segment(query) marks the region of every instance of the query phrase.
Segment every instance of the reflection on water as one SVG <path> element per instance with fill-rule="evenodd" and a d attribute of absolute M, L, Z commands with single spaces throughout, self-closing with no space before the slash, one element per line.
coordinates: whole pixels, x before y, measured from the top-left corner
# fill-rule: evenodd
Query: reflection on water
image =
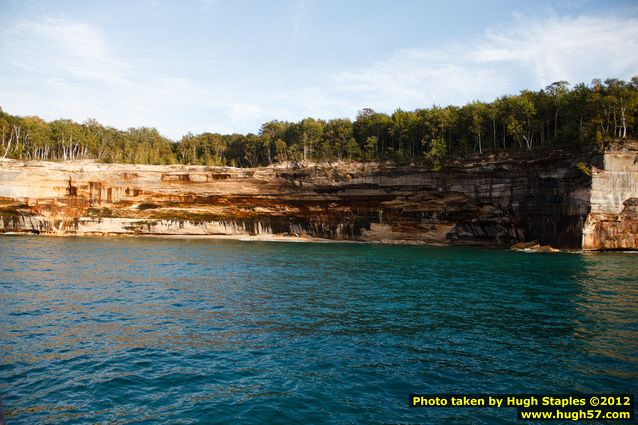
<path fill-rule="evenodd" d="M 384 246 L 225 242 L 134 239 L 4 237 L 0 239 L 0 388 L 9 423 L 86 423 L 140 420 L 164 423 L 234 422 L 245 423 L 356 423 L 421 422 L 516 423 L 515 412 L 505 410 L 454 410 L 420 411 L 406 408 L 409 392 L 481 392 L 496 393 L 637 391 L 638 376 L 638 256 L 618 253 L 564 254 L 530 254 L 497 250 Z"/>
<path fill-rule="evenodd" d="M 616 367 L 595 368 L 592 372 L 636 379 L 638 377 L 635 369 L 626 369 L 625 365 L 636 361 L 638 357 L 638 336 L 636 330 L 636 323 L 638 319 L 638 257 L 630 253 L 624 254 L 600 253 L 587 253 L 583 255 L 584 264 L 583 271 L 578 277 L 580 285 L 577 302 L 580 319 L 575 327 L 575 334 L 585 342 L 585 348 L 590 356 L 599 356 L 612 362 Z"/>

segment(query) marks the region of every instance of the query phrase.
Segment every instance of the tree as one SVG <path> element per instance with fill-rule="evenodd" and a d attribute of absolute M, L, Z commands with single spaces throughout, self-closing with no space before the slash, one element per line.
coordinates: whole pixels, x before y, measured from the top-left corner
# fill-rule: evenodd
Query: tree
<path fill-rule="evenodd" d="M 512 136 L 522 149 L 521 138 L 525 141 L 527 150 L 532 150 L 534 132 L 532 126 L 532 120 L 536 112 L 533 104 L 530 100 L 528 95 L 527 97 L 524 92 L 520 95 L 516 96 L 510 96 L 505 99 L 505 107 L 507 111 L 506 120 L 506 127 L 508 134 Z"/>
<path fill-rule="evenodd" d="M 483 131 L 483 128 L 487 111 L 486 105 L 480 102 L 476 101 L 467 106 L 469 108 L 471 121 L 470 125 L 470 129 L 472 133 L 476 136 L 477 140 L 478 148 L 480 154 L 483 155 L 482 146 L 481 135 Z"/>
<path fill-rule="evenodd" d="M 558 141 L 557 140 L 558 124 L 559 111 L 561 107 L 561 99 L 568 90 L 569 82 L 561 80 L 553 83 L 546 87 L 546 91 L 554 98 L 554 106 L 555 110 L 554 119 L 554 142 Z"/>
<path fill-rule="evenodd" d="M 306 161 L 310 158 L 313 158 L 315 149 L 322 139 L 323 133 L 323 122 L 310 118 L 303 119 L 300 124 L 301 132 L 301 137 L 303 148 L 303 160 Z"/>
<path fill-rule="evenodd" d="M 415 112 L 409 112 L 398 109 L 392 114 L 389 130 L 391 137 L 391 145 L 395 152 L 397 161 L 414 157 L 415 133 L 417 118 Z"/>
<path fill-rule="evenodd" d="M 363 154 L 363 159 L 367 161 L 371 161 L 376 159 L 376 153 L 378 144 L 378 140 L 376 136 L 369 136 L 366 140 L 364 145 Z"/>
<path fill-rule="evenodd" d="M 390 129 L 392 122 L 390 117 L 386 114 L 376 112 L 371 109 L 367 108 L 362 110 L 357 114 L 357 118 L 353 124 L 353 131 L 356 139 L 362 147 L 362 151 L 367 152 L 369 147 L 365 145 L 371 140 L 376 140 L 376 156 L 380 158 L 385 156 L 390 136 Z"/>
<path fill-rule="evenodd" d="M 497 150 L 496 122 L 499 115 L 500 105 L 500 101 L 497 99 L 492 102 L 486 105 L 486 112 L 487 116 L 491 119 L 492 124 L 493 144 L 493 149 L 495 153 Z"/>
<path fill-rule="evenodd" d="M 355 145 L 356 143 L 354 139 L 352 122 L 348 119 L 332 119 L 327 122 L 324 128 L 324 141 L 322 150 L 325 158 L 334 158 L 341 159 L 345 157 L 352 160 L 352 154 L 356 153 L 352 151 L 354 141 Z"/>
<path fill-rule="evenodd" d="M 275 142 L 275 160 L 278 162 L 283 162 L 288 160 L 287 151 L 287 146 L 284 140 L 278 138 Z"/>
<path fill-rule="evenodd" d="M 490 134 L 494 152 L 501 150 L 532 150 L 538 138 L 542 146 L 549 144 L 566 147 L 577 143 L 581 146 L 600 146 L 612 139 L 625 140 L 636 136 L 636 123 L 638 119 L 638 75 L 627 82 L 616 79 L 595 79 L 589 84 L 578 84 L 571 89 L 567 81 L 558 81 L 538 91 L 525 90 L 514 96 L 504 96 L 489 103 L 476 101 L 463 106 L 433 106 L 412 111 L 396 110 L 390 116 L 367 108 L 359 111 L 354 122 L 344 118 L 325 120 L 308 118 L 295 122 L 270 121 L 263 124 L 258 134 L 186 133 L 177 143 L 163 136 L 156 128 L 142 127 L 121 130 L 100 124 L 93 118 L 81 123 L 63 119 L 47 122 L 38 117 L 13 116 L 0 109 L 0 157 L 23 159 L 70 160 L 91 158 L 107 162 L 127 162 L 161 164 L 174 163 L 209 165 L 261 166 L 280 161 L 331 160 L 425 161 L 441 168 L 446 157 L 460 157 L 476 152 L 485 152 L 485 136 Z"/>
<path fill-rule="evenodd" d="M 441 138 L 436 138 L 431 140 L 429 145 L 429 149 L 425 157 L 432 162 L 433 166 L 433 170 L 438 172 L 442 169 L 442 165 L 446 154 L 447 148 L 446 144 L 445 139 Z"/>
<path fill-rule="evenodd" d="M 264 153 L 269 165 L 273 162 L 273 157 L 277 155 L 276 142 L 279 140 L 283 142 L 287 131 L 290 126 L 290 123 L 273 120 L 262 125 L 259 133 L 262 139 Z"/>

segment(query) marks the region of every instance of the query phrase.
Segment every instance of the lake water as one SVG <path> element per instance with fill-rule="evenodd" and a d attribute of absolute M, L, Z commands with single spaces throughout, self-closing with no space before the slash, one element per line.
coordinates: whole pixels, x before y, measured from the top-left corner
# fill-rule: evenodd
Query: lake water
<path fill-rule="evenodd" d="M 492 249 L 415 247 L 353 244 L 314 244 L 185 240 L 16 237 L 0 237 L 0 391 L 8 424 L 171 423 L 315 423 L 357 424 L 364 423 L 517 423 L 515 409 L 409 409 L 409 393 L 509 393 L 638 392 L 638 255 L 626 253 L 558 254 L 531 254 Z"/>

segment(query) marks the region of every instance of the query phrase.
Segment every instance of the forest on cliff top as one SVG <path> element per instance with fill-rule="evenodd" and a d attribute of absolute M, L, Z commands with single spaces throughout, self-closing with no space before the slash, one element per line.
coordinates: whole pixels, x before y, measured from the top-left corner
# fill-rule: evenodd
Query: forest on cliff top
<path fill-rule="evenodd" d="M 226 165 L 244 167 L 263 166 L 285 161 L 326 161 L 341 160 L 364 161 L 394 161 L 398 163 L 429 162 L 436 169 L 442 166 L 446 159 L 500 152 L 531 151 L 540 148 L 560 147 L 578 149 L 596 149 L 608 141 L 635 138 L 638 115 L 638 75 L 627 82 L 616 79 L 594 80 L 589 84 L 580 83 L 572 87 L 565 81 L 558 81 L 538 91 L 525 90 L 516 95 L 506 95 L 489 102 L 474 101 L 463 106 L 437 106 L 409 111 L 398 109 L 390 115 L 367 108 L 359 111 L 354 121 L 346 118 L 322 119 L 306 118 L 298 122 L 272 121 L 263 124 L 258 134 L 220 134 L 216 133 L 186 134 L 178 141 L 173 141 L 161 135 L 156 128 L 143 127 L 121 130 L 101 124 L 94 119 L 88 119 L 82 124 L 64 118 L 48 122 L 36 116 L 19 117 L 0 110 L 1 157 L 29 160 L 58 160 L 91 159 L 107 162 L 153 164 L 171 164 Z"/>

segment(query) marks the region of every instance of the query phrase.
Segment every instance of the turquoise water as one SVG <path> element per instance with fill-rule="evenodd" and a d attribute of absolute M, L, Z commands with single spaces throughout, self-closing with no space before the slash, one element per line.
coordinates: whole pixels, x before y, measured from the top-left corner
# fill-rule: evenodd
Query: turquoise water
<path fill-rule="evenodd" d="M 19 237 L 0 237 L 0 391 L 8 424 L 161 423 L 331 423 L 342 424 L 377 423 L 517 423 L 514 409 L 408 409 L 408 393 L 497 393 L 638 392 L 638 255 L 618 253 L 574 254 L 530 254 L 491 249 L 441 248 L 340 244 L 249 243 L 175 240 Z"/>

